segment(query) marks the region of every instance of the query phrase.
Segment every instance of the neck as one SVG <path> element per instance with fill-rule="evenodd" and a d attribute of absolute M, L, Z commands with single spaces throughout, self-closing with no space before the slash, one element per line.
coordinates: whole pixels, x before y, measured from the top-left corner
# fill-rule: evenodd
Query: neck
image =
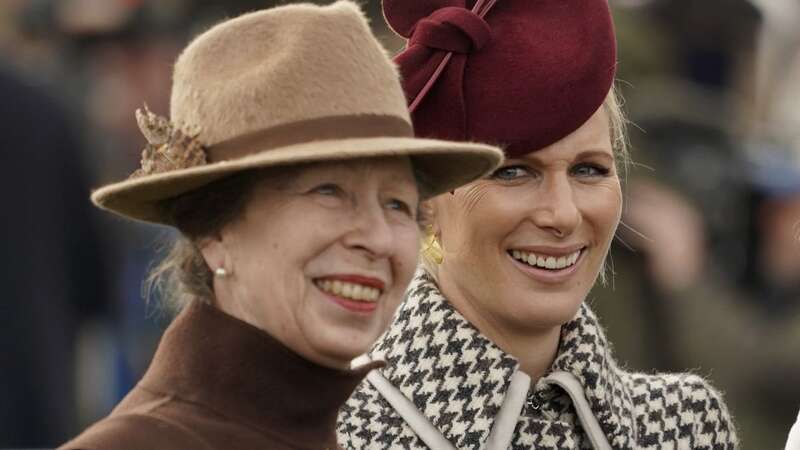
<path fill-rule="evenodd" d="M 496 344 L 501 349 L 518 360 L 522 371 L 531 377 L 534 382 L 544 375 L 550 368 L 557 355 L 561 332 L 561 325 L 544 328 L 527 328 L 510 325 L 505 321 L 499 320 L 475 305 L 484 304 L 470 297 L 455 285 L 448 282 L 447 278 L 442 278 L 438 282 L 441 293 L 455 308 L 462 315 L 486 337 Z"/>
<path fill-rule="evenodd" d="M 517 359 L 520 363 L 520 369 L 531 377 L 534 382 L 546 374 L 552 365 L 557 355 L 561 331 L 561 327 L 557 326 L 547 330 L 543 330 L 539 333 L 527 333 L 523 335 L 519 335 L 503 341 L 495 341 L 499 347 Z"/>

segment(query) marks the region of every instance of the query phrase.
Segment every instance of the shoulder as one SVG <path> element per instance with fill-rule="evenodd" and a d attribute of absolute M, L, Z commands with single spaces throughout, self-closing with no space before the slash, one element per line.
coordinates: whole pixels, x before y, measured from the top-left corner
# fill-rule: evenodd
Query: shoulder
<path fill-rule="evenodd" d="M 689 444 L 692 449 L 734 449 L 738 447 L 735 425 L 721 394 L 710 383 L 700 376 L 689 373 L 647 375 L 635 373 L 627 373 L 625 377 L 630 388 L 640 430 L 640 439 L 662 441 L 665 436 L 671 436 L 673 440 Z"/>
<path fill-rule="evenodd" d="M 364 380 L 358 387 L 339 412 L 337 427 L 338 442 L 345 449 L 388 448 L 408 449 L 417 448 L 428 448 L 417 441 L 416 435 L 395 410 L 368 381 Z"/>
<path fill-rule="evenodd" d="M 95 424 L 71 441 L 58 448 L 58 450 L 136 450 L 147 449 L 158 450 L 162 449 L 179 450 L 203 450 L 211 448 L 189 429 L 159 417 L 143 414 L 123 414 L 106 418 Z"/>
<path fill-rule="evenodd" d="M 372 429 L 380 418 L 394 413 L 393 409 L 372 385 L 369 381 L 364 380 L 340 409 L 337 424 L 338 442 L 346 444 L 344 448 L 363 448 L 377 437 Z"/>

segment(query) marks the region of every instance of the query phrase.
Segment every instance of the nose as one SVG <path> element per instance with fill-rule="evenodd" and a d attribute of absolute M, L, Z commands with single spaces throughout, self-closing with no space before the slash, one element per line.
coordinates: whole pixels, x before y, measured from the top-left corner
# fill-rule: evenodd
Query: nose
<path fill-rule="evenodd" d="M 344 244 L 348 247 L 362 252 L 371 259 L 377 259 L 390 256 L 393 250 L 394 236 L 384 210 L 378 205 L 365 206 L 354 209 L 350 230 L 344 236 Z"/>
<path fill-rule="evenodd" d="M 575 200 L 574 191 L 567 174 L 557 174 L 543 179 L 539 192 L 535 201 L 532 217 L 535 224 L 539 227 L 559 238 L 571 235 L 581 223 L 581 215 Z"/>

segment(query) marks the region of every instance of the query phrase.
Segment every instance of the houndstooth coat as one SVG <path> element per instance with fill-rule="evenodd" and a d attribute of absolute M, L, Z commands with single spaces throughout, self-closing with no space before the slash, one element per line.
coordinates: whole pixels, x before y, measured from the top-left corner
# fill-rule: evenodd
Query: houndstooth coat
<path fill-rule="evenodd" d="M 736 449 L 737 441 L 732 420 L 719 394 L 700 377 L 692 374 L 668 374 L 648 375 L 623 371 L 613 358 L 610 347 L 592 311 L 584 304 L 575 318 L 563 326 L 559 351 L 549 374 L 532 385 L 526 384 L 522 394 L 528 398 L 512 414 L 505 447 L 515 449 L 575 449 L 592 448 L 581 415 L 588 415 L 613 449 Z M 369 354 L 372 359 L 384 359 L 388 365 L 380 373 L 427 421 L 428 427 L 458 449 L 482 449 L 498 446 L 487 444 L 500 427 L 499 418 L 511 392 L 513 379 L 520 374 L 518 362 L 482 335 L 443 298 L 431 276 L 420 270 L 412 283 L 407 297 L 390 328 Z M 344 449 L 429 449 L 419 435 L 376 388 L 374 377 L 362 383 L 339 413 L 338 440 Z M 577 379 L 580 393 L 572 396 L 554 380 L 555 374 L 565 372 Z"/>

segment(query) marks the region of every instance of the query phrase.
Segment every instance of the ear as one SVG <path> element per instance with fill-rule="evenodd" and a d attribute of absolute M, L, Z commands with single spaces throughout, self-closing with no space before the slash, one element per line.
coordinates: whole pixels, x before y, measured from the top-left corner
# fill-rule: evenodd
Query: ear
<path fill-rule="evenodd" d="M 203 238 L 198 244 L 201 253 L 207 265 L 212 272 L 218 268 L 225 268 L 229 270 L 231 269 L 229 264 L 230 260 L 229 254 L 222 237 L 220 234 L 216 234 L 210 237 Z"/>
<path fill-rule="evenodd" d="M 436 222 L 437 205 L 435 203 L 436 196 L 434 198 L 424 201 L 420 205 L 420 223 L 425 231 L 431 230 L 434 234 L 438 234 L 438 228 Z"/>

